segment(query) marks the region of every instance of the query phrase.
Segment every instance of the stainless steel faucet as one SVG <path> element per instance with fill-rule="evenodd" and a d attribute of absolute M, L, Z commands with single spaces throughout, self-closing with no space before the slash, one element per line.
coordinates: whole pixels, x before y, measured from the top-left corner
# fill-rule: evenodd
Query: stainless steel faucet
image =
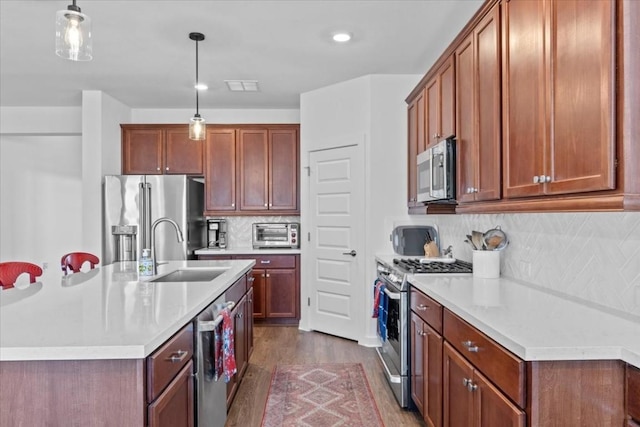
<path fill-rule="evenodd" d="M 177 240 L 179 242 L 183 242 L 184 240 L 182 232 L 178 224 L 173 220 L 167 217 L 163 217 L 154 221 L 151 227 L 151 256 L 153 267 L 153 275 L 157 274 L 156 258 L 155 241 L 155 232 L 157 225 L 163 222 L 167 222 L 173 225 L 176 230 Z"/>

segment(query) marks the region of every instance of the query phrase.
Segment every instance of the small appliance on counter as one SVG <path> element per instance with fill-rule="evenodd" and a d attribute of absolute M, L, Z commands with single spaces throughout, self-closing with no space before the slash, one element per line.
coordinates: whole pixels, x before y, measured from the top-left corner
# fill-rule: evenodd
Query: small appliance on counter
<path fill-rule="evenodd" d="M 252 242 L 254 249 L 269 248 L 299 248 L 299 233 L 300 223 L 253 223 Z"/>
<path fill-rule="evenodd" d="M 225 249 L 227 246 L 227 223 L 225 219 L 207 219 L 207 247 L 210 249 Z"/>

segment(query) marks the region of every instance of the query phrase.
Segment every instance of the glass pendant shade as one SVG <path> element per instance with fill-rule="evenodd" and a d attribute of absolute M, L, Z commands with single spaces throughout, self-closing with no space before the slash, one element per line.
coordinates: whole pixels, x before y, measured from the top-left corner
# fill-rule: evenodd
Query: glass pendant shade
<path fill-rule="evenodd" d="M 206 140 L 206 123 L 204 119 L 200 115 L 196 113 L 191 119 L 189 125 L 189 139 L 194 140 Z"/>
<path fill-rule="evenodd" d="M 60 57 L 74 61 L 88 61 L 92 59 L 91 20 L 89 16 L 80 12 L 78 7 L 73 6 L 69 6 L 68 10 L 61 10 L 56 13 L 56 54 Z M 70 9 L 74 7 L 79 10 Z"/>

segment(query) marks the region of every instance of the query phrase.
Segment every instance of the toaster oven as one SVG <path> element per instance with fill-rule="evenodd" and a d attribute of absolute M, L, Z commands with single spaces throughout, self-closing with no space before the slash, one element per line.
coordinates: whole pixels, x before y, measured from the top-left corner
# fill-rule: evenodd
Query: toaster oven
<path fill-rule="evenodd" d="M 252 233 L 252 241 L 254 249 L 267 248 L 299 248 L 299 223 L 254 223 Z"/>

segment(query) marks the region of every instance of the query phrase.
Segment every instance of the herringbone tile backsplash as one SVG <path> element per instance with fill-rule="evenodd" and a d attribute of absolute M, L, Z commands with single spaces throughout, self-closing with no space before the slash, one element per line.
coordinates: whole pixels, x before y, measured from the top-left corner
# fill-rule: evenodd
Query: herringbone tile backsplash
<path fill-rule="evenodd" d="M 266 223 L 281 222 L 285 223 L 294 222 L 300 222 L 300 217 L 288 216 L 252 216 L 250 217 L 242 216 L 236 217 L 214 217 L 217 218 L 223 218 L 227 220 L 228 240 L 228 249 L 252 249 L 252 227 L 253 223 Z"/>
<path fill-rule="evenodd" d="M 640 212 L 627 213 L 558 213 L 524 214 L 462 215 L 442 215 L 425 217 L 439 226 L 442 246 L 453 245 L 455 257 L 470 261 L 472 257 L 471 249 L 463 241 L 472 230 L 485 231 L 498 225 L 507 233 L 510 243 L 501 255 L 501 275 L 521 280 L 618 311 L 640 317 Z"/>

